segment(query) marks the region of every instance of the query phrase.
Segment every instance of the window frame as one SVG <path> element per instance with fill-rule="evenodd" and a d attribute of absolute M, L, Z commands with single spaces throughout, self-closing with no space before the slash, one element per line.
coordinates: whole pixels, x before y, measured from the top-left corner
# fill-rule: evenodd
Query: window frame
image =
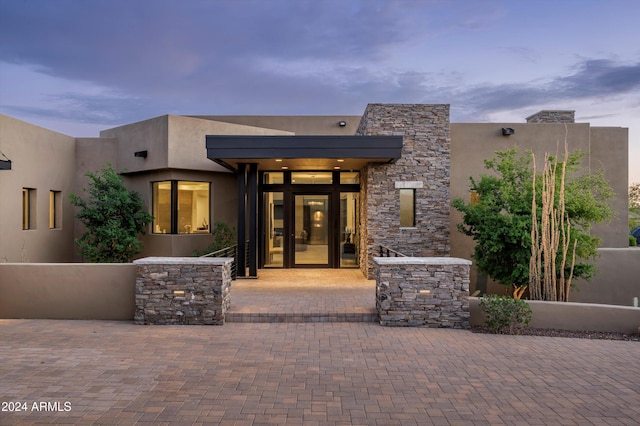
<path fill-rule="evenodd" d="M 61 219 L 62 221 L 62 191 L 54 190 L 49 190 L 49 229 L 62 229 Z"/>
<path fill-rule="evenodd" d="M 22 230 L 32 230 L 36 229 L 36 189 L 32 188 L 22 187 Z"/>
<path fill-rule="evenodd" d="M 416 228 L 416 188 L 399 188 L 399 218 L 400 228 Z M 403 211 L 409 210 L 411 214 L 411 223 L 405 222 L 403 224 L 403 217 L 404 219 Z M 403 209 L 403 200 L 410 200 L 411 204 L 408 209 L 406 208 Z M 403 193 L 406 195 L 403 197 Z"/>
<path fill-rule="evenodd" d="M 179 179 L 171 179 L 167 180 L 151 181 L 151 214 L 155 217 L 151 224 L 151 234 L 156 235 L 182 235 L 205 234 L 211 234 L 212 230 L 211 222 L 212 212 L 211 202 L 212 198 L 212 186 L 210 181 L 187 180 Z M 208 228 L 205 233 L 201 230 L 195 233 L 193 227 L 190 232 L 179 232 L 179 185 L 182 183 L 190 183 L 207 184 L 207 190 L 208 206 L 207 223 Z M 167 232 L 156 232 L 156 185 L 163 183 L 170 183 L 170 199 L 169 203 L 170 225 Z"/>

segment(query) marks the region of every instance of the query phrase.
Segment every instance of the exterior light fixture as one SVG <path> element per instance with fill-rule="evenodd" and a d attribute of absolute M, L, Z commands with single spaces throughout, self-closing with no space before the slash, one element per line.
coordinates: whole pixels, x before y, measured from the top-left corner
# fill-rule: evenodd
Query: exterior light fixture
<path fill-rule="evenodd" d="M 276 162 L 281 162 L 284 160 L 280 159 L 275 159 Z"/>
<path fill-rule="evenodd" d="M 509 136 L 515 134 L 515 130 L 512 128 L 507 127 L 501 129 L 503 137 L 504 136 Z"/>
<path fill-rule="evenodd" d="M 289 168 L 286 166 L 282 166 L 282 170 L 286 170 Z"/>
<path fill-rule="evenodd" d="M 335 171 L 336 170 L 340 170 L 342 168 L 339 166 L 334 166 Z"/>
<path fill-rule="evenodd" d="M 147 158 L 148 152 L 147 150 L 142 150 L 144 151 L 138 151 L 134 153 L 134 157 Z"/>
<path fill-rule="evenodd" d="M 11 170 L 12 161 L 5 155 L 0 150 L 0 156 L 3 157 L 4 157 L 4 159 L 0 159 L 0 170 Z"/>
<path fill-rule="evenodd" d="M 338 124 L 340 127 L 345 127 L 347 123 L 345 122 L 347 121 L 339 121 Z"/>
<path fill-rule="evenodd" d="M 344 162 L 344 159 L 337 159 L 337 162 Z"/>

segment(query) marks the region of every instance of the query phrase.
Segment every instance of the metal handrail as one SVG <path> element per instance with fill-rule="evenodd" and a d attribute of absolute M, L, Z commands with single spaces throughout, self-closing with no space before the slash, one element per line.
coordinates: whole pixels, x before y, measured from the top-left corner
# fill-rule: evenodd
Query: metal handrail
<path fill-rule="evenodd" d="M 379 245 L 379 249 L 380 257 L 408 257 L 408 256 L 402 253 L 383 245 Z"/>
<path fill-rule="evenodd" d="M 232 257 L 233 259 L 231 266 L 231 276 L 232 280 L 236 280 L 238 267 L 237 266 L 237 256 L 238 244 L 232 246 L 226 247 L 210 253 L 200 256 L 201 257 Z M 245 255 L 245 263 L 244 267 L 247 267 L 246 263 L 248 258 L 248 240 L 246 245 L 245 243 L 246 250 Z"/>

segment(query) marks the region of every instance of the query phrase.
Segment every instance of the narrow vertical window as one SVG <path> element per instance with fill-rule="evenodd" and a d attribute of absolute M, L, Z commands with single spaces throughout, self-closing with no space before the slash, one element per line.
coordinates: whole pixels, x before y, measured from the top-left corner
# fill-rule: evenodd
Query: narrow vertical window
<path fill-rule="evenodd" d="M 415 189 L 400 189 L 400 227 L 415 227 Z"/>
<path fill-rule="evenodd" d="M 22 191 L 22 229 L 24 230 L 35 229 L 36 225 L 35 214 L 36 194 L 36 190 L 31 188 L 23 188 Z"/>
<path fill-rule="evenodd" d="M 479 204 L 480 202 L 480 197 L 479 193 L 475 190 L 471 190 L 470 195 L 470 202 L 471 206 L 475 206 Z"/>
<path fill-rule="evenodd" d="M 61 228 L 62 215 L 61 212 L 61 191 L 57 191 L 51 190 L 49 194 L 49 229 L 57 229 Z"/>

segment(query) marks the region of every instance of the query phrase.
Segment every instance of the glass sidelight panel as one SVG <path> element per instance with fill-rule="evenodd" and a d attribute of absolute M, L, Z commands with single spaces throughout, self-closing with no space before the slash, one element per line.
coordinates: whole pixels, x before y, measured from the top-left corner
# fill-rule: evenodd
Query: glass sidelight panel
<path fill-rule="evenodd" d="M 265 239 L 265 266 L 270 267 L 283 267 L 284 251 L 284 215 L 283 192 L 264 192 L 264 212 L 263 216 L 265 221 L 264 228 L 266 230 Z"/>
<path fill-rule="evenodd" d="M 359 193 L 352 192 L 340 193 L 340 228 L 341 232 L 340 239 L 340 267 L 357 267 L 359 263 L 358 249 L 359 245 Z"/>
<path fill-rule="evenodd" d="M 295 195 L 294 232 L 295 247 L 294 260 L 294 265 L 329 265 L 329 195 Z"/>

